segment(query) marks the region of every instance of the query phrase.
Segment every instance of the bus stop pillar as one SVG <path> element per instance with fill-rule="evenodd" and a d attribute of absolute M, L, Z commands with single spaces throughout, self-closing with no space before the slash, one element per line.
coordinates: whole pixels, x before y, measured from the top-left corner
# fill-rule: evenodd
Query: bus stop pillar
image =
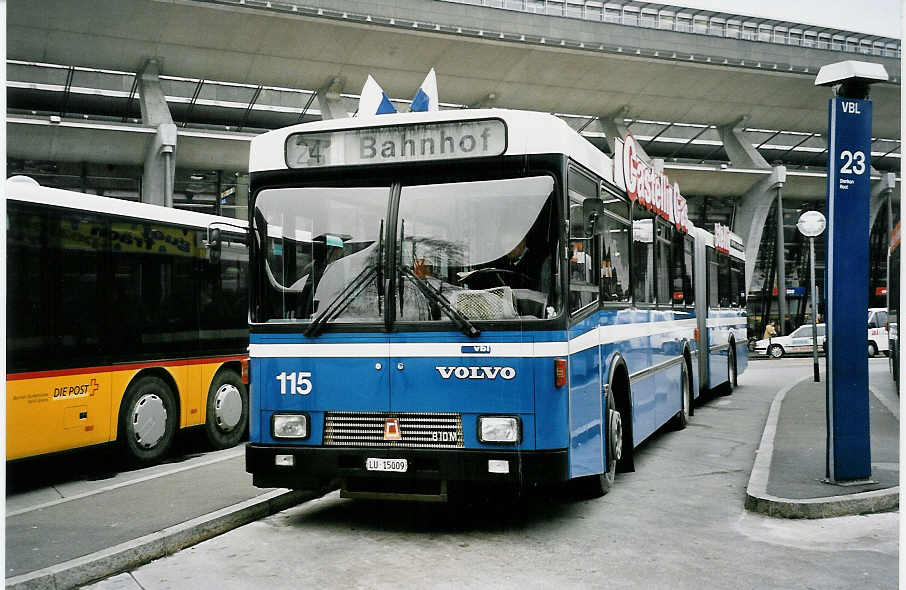
<path fill-rule="evenodd" d="M 871 475 L 868 370 L 866 339 L 854 337 L 865 332 L 868 304 L 869 226 L 871 135 L 872 103 L 869 99 L 869 84 L 889 78 L 882 65 L 856 61 L 846 61 L 821 67 L 815 85 L 833 86 L 834 95 L 828 102 L 828 136 L 827 207 L 828 211 L 826 320 L 828 341 L 827 366 L 827 442 L 826 477 L 831 484 L 868 480 Z"/>
<path fill-rule="evenodd" d="M 173 122 L 159 78 L 159 62 L 150 58 L 138 74 L 141 112 L 144 125 L 156 128 L 156 132 L 146 146 L 142 181 L 141 202 L 172 207 L 176 163 L 175 154 L 177 139 L 177 128 Z"/>

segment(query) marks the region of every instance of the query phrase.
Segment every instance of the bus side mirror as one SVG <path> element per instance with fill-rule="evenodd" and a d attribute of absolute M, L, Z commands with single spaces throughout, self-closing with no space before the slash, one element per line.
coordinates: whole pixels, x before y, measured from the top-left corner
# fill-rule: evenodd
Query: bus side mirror
<path fill-rule="evenodd" d="M 209 238 L 207 241 L 207 249 L 209 261 L 214 264 L 219 263 L 221 256 L 221 240 L 220 229 L 212 228 L 209 234 Z"/>
<path fill-rule="evenodd" d="M 589 198 L 584 200 L 581 205 L 570 205 L 570 237 L 575 239 L 588 238 L 602 233 L 603 227 L 597 221 L 600 214 L 604 209 L 604 205 L 601 199 L 593 198 Z"/>
<path fill-rule="evenodd" d="M 602 199 L 596 198 L 588 198 L 583 201 L 582 209 L 585 220 L 585 236 L 589 237 L 603 233 L 603 225 L 597 222 L 599 217 L 604 210 L 604 204 Z"/>

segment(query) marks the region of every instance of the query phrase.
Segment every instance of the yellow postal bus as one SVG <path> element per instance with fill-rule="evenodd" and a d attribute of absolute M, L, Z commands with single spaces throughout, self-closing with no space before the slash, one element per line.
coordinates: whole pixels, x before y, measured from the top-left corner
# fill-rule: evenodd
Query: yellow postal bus
<path fill-rule="evenodd" d="M 247 359 L 247 251 L 243 221 L 43 187 L 21 176 L 7 181 L 7 461 L 115 441 L 137 462 L 156 462 L 166 453 L 180 427 L 201 426 L 216 449 L 235 445 L 248 428 L 248 395 L 241 371 Z"/>

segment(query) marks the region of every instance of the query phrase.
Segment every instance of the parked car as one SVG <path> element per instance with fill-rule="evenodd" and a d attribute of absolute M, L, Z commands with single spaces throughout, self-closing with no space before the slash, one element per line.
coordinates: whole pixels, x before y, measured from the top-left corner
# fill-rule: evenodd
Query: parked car
<path fill-rule="evenodd" d="M 886 308 L 869 308 L 868 313 L 868 356 L 873 357 L 880 353 L 888 354 L 889 349 L 888 328 L 888 312 Z"/>
<path fill-rule="evenodd" d="M 755 350 L 757 354 L 766 355 L 772 358 L 782 358 L 785 354 L 806 353 L 812 354 L 813 348 L 812 326 L 808 324 L 799 327 L 787 336 L 776 336 L 770 339 L 758 340 L 755 344 Z M 817 339 L 817 344 L 820 350 L 824 350 L 824 343 L 826 336 L 826 325 L 822 323 L 817 325 L 818 334 Z"/>

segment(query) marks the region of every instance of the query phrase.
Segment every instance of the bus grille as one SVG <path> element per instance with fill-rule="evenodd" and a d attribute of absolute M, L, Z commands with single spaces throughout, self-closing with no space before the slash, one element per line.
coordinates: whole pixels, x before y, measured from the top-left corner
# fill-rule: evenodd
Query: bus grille
<path fill-rule="evenodd" d="M 463 448 L 464 444 L 461 415 L 454 413 L 402 413 L 350 412 L 326 412 L 323 445 L 338 447 L 419 448 Z M 396 440 L 385 440 L 384 434 L 388 419 L 398 419 L 400 439 Z"/>

